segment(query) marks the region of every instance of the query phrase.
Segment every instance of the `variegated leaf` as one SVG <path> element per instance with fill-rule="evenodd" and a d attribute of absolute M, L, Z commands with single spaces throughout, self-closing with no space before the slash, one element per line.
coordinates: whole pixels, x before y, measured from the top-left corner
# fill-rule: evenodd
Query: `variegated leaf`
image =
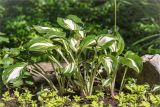
<path fill-rule="evenodd" d="M 126 53 L 124 57 L 120 57 L 120 61 L 119 62 L 124 65 L 128 66 L 128 67 L 133 69 L 138 73 L 140 73 L 142 71 L 143 67 L 143 63 L 142 58 L 137 55 L 134 53 L 130 51 L 126 52 Z"/>
<path fill-rule="evenodd" d="M 95 36 L 88 36 L 86 37 L 81 41 L 80 46 L 81 51 L 86 48 L 87 48 L 91 45 L 95 45 L 96 43 Z"/>
<path fill-rule="evenodd" d="M 76 70 L 76 64 L 75 63 L 71 63 L 69 64 L 63 69 L 62 74 L 66 76 L 70 76 L 74 74 Z"/>
<path fill-rule="evenodd" d="M 70 19 L 57 18 L 57 21 L 60 26 L 67 29 L 72 30 L 81 30 L 81 27 L 72 20 Z"/>
<path fill-rule="evenodd" d="M 107 35 L 102 35 L 104 36 L 100 36 L 97 41 L 97 45 L 99 46 L 103 46 L 108 43 L 112 41 L 115 41 L 115 38 L 113 36 Z"/>
<path fill-rule="evenodd" d="M 122 53 L 124 49 L 125 44 L 123 39 L 119 33 L 116 33 L 115 37 L 116 41 L 114 41 L 110 47 L 111 52 L 116 53 L 116 55 L 118 55 L 122 54 Z"/>
<path fill-rule="evenodd" d="M 2 79 L 4 83 L 5 84 L 6 84 L 20 77 L 22 71 L 25 67 L 27 64 L 28 63 L 18 63 L 16 64 L 11 66 L 4 70 L 2 75 Z"/>
<path fill-rule="evenodd" d="M 75 52 L 77 52 L 79 48 L 78 46 L 77 48 L 78 42 L 76 39 L 72 38 L 69 40 L 70 44 L 70 48 Z"/>
<path fill-rule="evenodd" d="M 62 32 L 62 29 L 58 28 L 50 27 L 45 27 L 34 25 L 34 27 L 36 30 L 37 31 L 40 33 L 44 33 L 55 32 Z"/>
<path fill-rule="evenodd" d="M 27 46 L 30 51 L 38 51 L 43 52 L 44 51 L 53 49 L 58 47 L 58 46 L 53 45 L 51 41 L 44 38 L 38 38 L 31 40 L 27 45 Z"/>
<path fill-rule="evenodd" d="M 110 74 L 116 71 L 117 71 L 118 63 L 118 62 L 117 58 L 111 55 L 106 55 L 102 57 L 101 62 L 108 74 Z"/>

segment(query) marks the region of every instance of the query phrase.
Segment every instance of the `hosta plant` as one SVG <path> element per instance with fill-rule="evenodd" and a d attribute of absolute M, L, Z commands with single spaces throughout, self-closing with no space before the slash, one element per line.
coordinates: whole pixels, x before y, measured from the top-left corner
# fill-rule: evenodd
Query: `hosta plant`
<path fill-rule="evenodd" d="M 115 30 L 113 34 L 89 35 L 86 34 L 83 28 L 83 23 L 79 17 L 72 15 L 70 15 L 65 18 L 57 18 L 57 23 L 60 25 L 59 28 L 55 27 L 50 27 L 34 26 L 35 30 L 37 31 L 40 36 L 31 40 L 23 46 L 22 51 L 26 52 L 27 59 L 23 62 L 19 62 L 4 69 L 2 77 L 4 83 L 8 86 L 12 83 L 20 82 L 26 72 L 30 72 L 33 75 L 38 75 L 44 78 L 54 90 L 62 94 L 69 89 L 76 90 L 80 91 L 83 95 L 91 95 L 94 90 L 94 84 L 95 80 L 99 80 L 102 82 L 102 86 L 110 86 L 112 95 L 114 95 L 114 91 L 116 75 L 120 64 L 124 65 L 128 68 L 132 68 L 139 73 L 142 68 L 142 62 L 141 58 L 134 53 L 130 51 L 126 52 L 126 54 L 122 54 L 124 47 L 124 42 L 122 38 L 119 33 Z M 48 78 L 44 69 L 40 67 L 37 63 L 43 61 L 42 58 L 38 60 L 32 60 L 36 58 L 43 57 L 41 56 L 45 56 L 45 60 L 53 65 L 58 83 L 58 85 L 55 85 L 50 78 Z M 107 73 L 107 77 L 102 77 L 100 74 Z M 28 69 L 28 65 L 32 66 L 33 69 Z M 122 87 L 123 83 L 124 77 L 122 81 Z M 128 71 L 126 69 L 125 73 Z"/>

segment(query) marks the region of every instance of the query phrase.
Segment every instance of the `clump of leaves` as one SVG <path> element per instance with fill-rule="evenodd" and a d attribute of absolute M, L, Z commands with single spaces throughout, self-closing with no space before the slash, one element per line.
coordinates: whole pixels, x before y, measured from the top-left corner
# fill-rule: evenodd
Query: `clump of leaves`
<path fill-rule="evenodd" d="M 21 93 L 20 94 L 18 90 L 14 91 L 14 95 L 15 95 L 18 101 L 18 105 L 19 105 L 23 107 L 27 107 L 32 106 L 33 107 L 37 107 L 37 102 L 33 100 L 32 99 L 33 95 L 31 93 L 28 89 L 23 90 L 26 92 Z"/>
<path fill-rule="evenodd" d="M 2 102 L 0 102 L 0 107 L 8 106 L 6 105 L 11 101 L 15 99 L 11 96 L 9 91 L 6 91 L 2 96 Z"/>
<path fill-rule="evenodd" d="M 57 92 L 51 90 L 46 89 L 42 90 L 39 92 L 38 93 L 38 99 L 41 105 L 41 107 L 47 106 L 45 107 L 58 106 L 64 106 L 67 101 L 69 101 L 69 99 L 66 95 L 66 97 L 62 97 L 57 95 Z"/>
<path fill-rule="evenodd" d="M 159 104 L 160 99 L 160 95 L 158 94 L 152 93 L 152 91 L 150 91 L 154 89 L 154 88 L 152 89 L 150 87 L 150 86 L 146 84 L 147 85 L 143 84 L 145 85 L 138 85 L 135 83 L 135 79 L 133 82 L 133 78 L 132 80 L 127 83 L 129 84 L 126 84 L 126 89 L 130 92 L 128 93 L 121 92 L 120 95 L 115 95 L 117 96 L 113 97 L 119 101 L 119 105 L 117 106 L 125 106 L 136 107 L 134 106 L 138 107 L 136 106 L 152 107 L 150 106 L 156 107 L 160 106 L 160 102 Z M 156 88 L 158 87 L 154 87 Z"/>
<path fill-rule="evenodd" d="M 30 65 L 34 68 L 29 70 L 32 75 L 38 75 L 43 77 L 54 90 L 62 94 L 67 91 L 67 87 L 74 90 L 77 89 L 81 91 L 84 96 L 92 95 L 92 91 L 95 91 L 94 87 L 94 83 L 95 79 L 102 80 L 103 87 L 110 86 L 111 90 L 112 96 L 114 96 L 114 92 L 115 82 L 117 71 L 120 64 L 125 65 L 127 69 L 128 67 L 133 69 L 139 73 L 142 69 L 142 59 L 134 53 L 130 51 L 126 52 L 126 54 L 122 55 L 124 48 L 124 42 L 120 34 L 116 31 L 112 34 L 90 35 L 86 35 L 85 31 L 83 28 L 83 23 L 79 17 L 72 15 L 70 15 L 65 18 L 57 18 L 57 22 L 62 28 L 50 27 L 33 26 L 41 36 L 31 40 L 25 45 L 22 51 L 27 51 L 28 59 L 24 62 L 20 62 L 6 68 L 3 72 L 2 78 L 4 83 L 8 86 L 12 83 L 13 84 L 20 81 L 23 77 L 24 72 L 28 72 L 27 66 Z M 48 58 L 48 62 L 52 64 L 55 69 L 56 76 L 58 81 L 58 87 L 49 79 L 43 69 L 38 67 L 37 62 L 32 61 L 32 57 L 36 58 L 34 54 L 44 55 Z M 101 71 L 107 74 L 106 79 L 102 78 L 100 71 Z M 65 62 L 65 66 L 61 64 Z M 121 85 L 123 87 L 123 80 Z M 125 73 L 124 75 L 124 79 L 125 77 Z"/>
<path fill-rule="evenodd" d="M 19 92 L 19 91 L 20 90 L 16 89 L 13 94 L 12 92 L 12 97 L 10 92 L 8 91 L 5 92 L 2 97 L 2 101 L 0 101 L 0 107 L 8 106 L 9 102 L 14 100 L 14 102 L 12 102 L 12 105 L 23 107 L 49 107 L 66 106 L 71 106 L 78 107 L 82 106 L 86 107 L 90 106 L 95 107 L 100 106 L 98 107 L 103 107 L 104 103 L 103 100 L 99 100 L 100 97 L 103 97 L 103 93 L 101 92 L 100 92 L 96 94 L 91 96 L 87 96 L 86 98 L 83 98 L 79 96 L 73 96 L 73 99 L 70 99 L 69 96 L 62 96 L 58 95 L 56 91 L 48 89 L 43 89 L 36 94 L 32 94 L 26 87 L 25 89 L 21 90 L 23 92 Z M 33 97 L 37 97 L 39 99 L 34 99 Z M 85 101 L 88 100 L 89 102 Z"/>

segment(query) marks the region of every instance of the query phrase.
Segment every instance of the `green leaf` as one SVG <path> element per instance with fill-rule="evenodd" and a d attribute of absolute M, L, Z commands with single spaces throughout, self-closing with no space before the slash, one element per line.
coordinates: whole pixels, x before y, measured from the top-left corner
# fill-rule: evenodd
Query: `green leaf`
<path fill-rule="evenodd" d="M 45 35 L 44 36 L 44 37 L 49 38 L 49 39 L 61 37 L 65 37 L 67 35 L 63 32 L 49 32 Z"/>
<path fill-rule="evenodd" d="M 102 50 L 103 49 L 106 49 L 110 47 L 115 41 L 116 43 L 116 38 L 109 34 L 103 34 L 99 36 L 97 40 L 97 46 L 100 46 Z"/>
<path fill-rule="evenodd" d="M 18 63 L 14 65 L 9 66 L 6 70 L 5 68 L 2 75 L 2 79 L 4 83 L 5 84 L 6 84 L 13 81 L 21 76 L 21 74 L 22 70 L 26 67 L 27 63 L 21 62 L 22 63 Z"/>
<path fill-rule="evenodd" d="M 10 54 L 13 56 L 18 56 L 20 54 L 20 50 L 22 49 L 16 48 L 11 48 L 10 50 Z"/>
<path fill-rule="evenodd" d="M 67 18 L 72 20 L 77 23 L 83 24 L 82 20 L 78 17 L 74 15 L 68 15 Z"/>
<path fill-rule="evenodd" d="M 16 80 L 18 81 L 14 81 L 12 82 L 14 87 L 21 87 L 19 86 L 23 85 L 23 81 L 21 80 Z"/>
<path fill-rule="evenodd" d="M 27 80 L 24 82 L 29 85 L 33 85 L 34 84 L 33 81 Z"/>
<path fill-rule="evenodd" d="M 54 45 L 53 45 L 51 41 L 47 39 L 43 38 L 38 38 L 31 40 L 27 45 L 28 49 L 31 51 L 37 51 L 41 52 L 54 49 L 58 47 Z"/>
<path fill-rule="evenodd" d="M 153 41 L 154 39 L 154 41 L 160 37 L 160 34 L 157 34 L 153 35 L 150 36 L 144 37 L 142 39 L 135 41 L 137 42 L 132 43 L 132 46 L 134 46 L 147 41 L 148 40 L 149 40 Z"/>
<path fill-rule="evenodd" d="M 77 47 L 78 41 L 76 39 L 72 38 L 69 39 L 70 47 L 74 52 L 77 52 L 79 48 L 78 45 Z"/>
<path fill-rule="evenodd" d="M 137 73 L 140 73 L 142 71 L 143 67 L 143 62 L 142 58 L 137 55 L 134 53 L 130 51 L 126 52 L 126 53 L 124 57 L 120 57 L 119 60 L 120 63 L 129 67 L 130 68 L 134 69 Z"/>
<path fill-rule="evenodd" d="M 119 55 L 123 52 L 125 44 L 123 39 L 119 33 L 118 32 L 115 36 L 115 37 L 117 41 L 116 41 L 110 46 L 111 52 L 113 52 L 117 54 L 115 55 Z"/>
<path fill-rule="evenodd" d="M 108 74 L 110 74 L 117 71 L 118 63 L 118 62 L 117 58 L 111 55 L 104 55 L 106 56 L 102 56 L 100 59 L 101 62 Z"/>
<path fill-rule="evenodd" d="M 109 78 L 107 79 L 103 79 L 102 82 L 102 86 L 105 87 L 109 86 L 111 84 L 112 80 L 113 79 Z"/>
<path fill-rule="evenodd" d="M 152 88 L 152 92 L 160 92 L 160 85 L 155 85 L 153 89 Z"/>
<path fill-rule="evenodd" d="M 0 32 L 0 35 L 5 35 L 5 33 Z"/>
<path fill-rule="evenodd" d="M 57 18 L 57 23 L 62 27 L 66 29 L 73 30 L 81 30 L 81 27 L 74 22 L 73 20 L 69 19 Z"/>
<path fill-rule="evenodd" d="M 55 42 L 57 42 L 63 45 L 65 50 L 68 52 L 66 53 L 70 53 L 69 43 L 67 38 L 56 38 L 52 40 Z"/>
<path fill-rule="evenodd" d="M 12 62 L 14 61 L 13 58 L 7 57 L 8 58 L 4 58 L 3 57 L 2 62 L 4 65 L 5 66 L 7 66 L 14 63 Z"/>
<path fill-rule="evenodd" d="M 88 36 L 83 39 L 80 44 L 80 49 L 82 50 L 86 48 L 91 45 L 95 45 L 96 43 L 95 36 L 91 36 L 93 35 L 89 36 Z"/>
<path fill-rule="evenodd" d="M 44 27 L 35 25 L 32 27 L 36 28 L 34 29 L 40 33 L 44 33 L 55 32 L 62 32 L 63 30 L 59 28 L 49 27 Z"/>
<path fill-rule="evenodd" d="M 66 76 L 70 76 L 74 74 L 76 71 L 76 64 L 75 63 L 71 63 L 69 64 L 62 70 L 62 74 Z"/>
<path fill-rule="evenodd" d="M 50 38 L 57 37 L 65 37 L 66 34 L 64 33 L 62 29 L 53 27 L 48 27 L 36 26 L 35 24 L 34 28 L 40 33 L 45 33 L 44 37 Z"/>
<path fill-rule="evenodd" d="M 97 41 L 97 45 L 100 46 L 102 46 L 111 41 L 115 41 L 115 38 L 112 36 L 108 34 L 103 34 L 99 36 Z"/>
<path fill-rule="evenodd" d="M 5 43 L 9 43 L 9 38 L 1 36 L 0 37 L 0 43 L 7 42 Z"/>
<path fill-rule="evenodd" d="M 86 35 L 84 31 L 80 30 L 78 31 L 74 31 L 76 32 L 74 36 L 74 38 L 78 40 L 82 40 Z"/>

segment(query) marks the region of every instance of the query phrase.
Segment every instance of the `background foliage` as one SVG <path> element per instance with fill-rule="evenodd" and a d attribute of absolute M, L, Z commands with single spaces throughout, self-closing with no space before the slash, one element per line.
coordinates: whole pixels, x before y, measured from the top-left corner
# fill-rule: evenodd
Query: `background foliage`
<path fill-rule="evenodd" d="M 85 22 L 86 28 L 85 28 L 87 33 L 98 34 L 111 32 L 114 24 L 114 5 L 113 0 L 34 0 L 0 0 L 0 32 L 6 33 L 0 37 L 5 37 L 9 38 L 9 40 L 5 38 L 1 43 L 1 47 L 8 47 L 8 48 L 20 46 L 20 45 L 25 43 L 28 39 L 36 37 L 36 33 L 33 29 L 33 25 L 50 26 L 55 26 L 56 18 L 59 17 L 64 17 L 69 14 L 73 14 L 79 17 Z M 159 53 L 159 51 L 149 50 L 145 51 L 149 46 L 154 49 L 155 48 L 159 48 L 159 42 L 152 42 L 146 45 L 146 41 L 139 44 L 133 45 L 131 44 L 135 42 L 140 39 L 154 34 L 158 34 L 160 28 L 159 24 L 160 24 L 159 18 L 160 14 L 160 6 L 157 0 L 117 0 L 118 4 L 117 13 L 117 24 L 120 32 L 128 46 L 134 51 L 138 51 L 142 54 L 147 53 Z M 151 38 L 147 41 L 155 40 L 155 38 Z M 140 48 L 141 44 L 145 44 L 144 46 Z M 159 35 L 156 39 L 159 39 Z"/>

